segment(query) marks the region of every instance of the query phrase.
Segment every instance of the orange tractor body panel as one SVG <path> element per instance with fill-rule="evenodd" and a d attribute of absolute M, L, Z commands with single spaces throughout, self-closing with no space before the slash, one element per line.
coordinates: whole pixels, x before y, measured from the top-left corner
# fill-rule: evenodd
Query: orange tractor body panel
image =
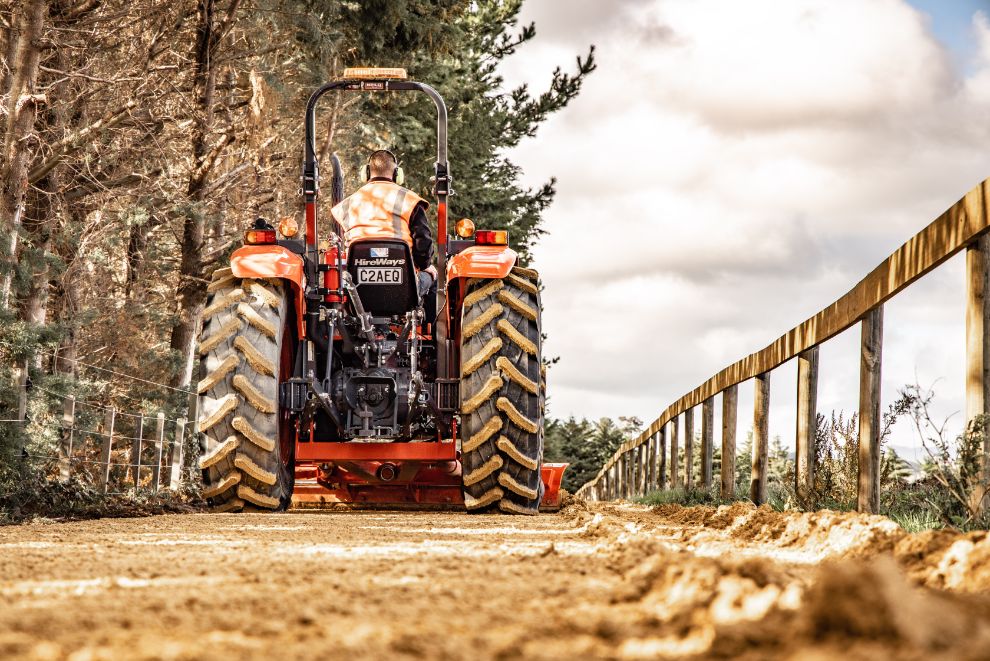
<path fill-rule="evenodd" d="M 303 294 L 305 288 L 304 265 L 303 259 L 286 248 L 276 245 L 245 245 L 235 251 L 231 257 L 231 268 L 233 275 L 239 278 L 277 278 L 290 281 L 295 304 L 295 316 L 300 340 L 305 337 L 305 306 Z"/>
<path fill-rule="evenodd" d="M 449 259 L 447 267 L 448 281 L 460 278 L 489 278 L 501 279 L 505 278 L 516 264 L 518 256 L 514 250 L 505 246 L 488 246 L 478 245 L 469 247 Z"/>

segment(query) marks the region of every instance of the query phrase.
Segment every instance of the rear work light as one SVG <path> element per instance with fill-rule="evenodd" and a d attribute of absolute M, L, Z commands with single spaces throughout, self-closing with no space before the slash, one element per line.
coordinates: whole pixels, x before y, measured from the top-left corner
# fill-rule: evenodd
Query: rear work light
<path fill-rule="evenodd" d="M 508 245 L 508 234 L 506 230 L 478 230 L 475 234 L 476 243 L 482 245 Z"/>
<path fill-rule="evenodd" d="M 249 245 L 276 244 L 276 231 L 273 229 L 249 229 L 244 234 L 244 240 L 245 244 Z"/>
<path fill-rule="evenodd" d="M 343 79 L 350 79 L 367 80 L 371 79 L 380 80 L 404 80 L 408 78 L 407 71 L 403 68 L 386 68 L 360 67 L 358 68 L 345 68 L 343 75 Z"/>

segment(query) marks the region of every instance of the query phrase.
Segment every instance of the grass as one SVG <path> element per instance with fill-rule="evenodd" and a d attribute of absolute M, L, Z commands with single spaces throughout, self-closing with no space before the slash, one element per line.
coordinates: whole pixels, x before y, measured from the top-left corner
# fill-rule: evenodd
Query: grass
<path fill-rule="evenodd" d="M 939 516 L 929 510 L 923 510 L 900 511 L 889 512 L 888 517 L 899 525 L 908 533 L 914 533 L 932 530 L 940 529 L 944 527 L 944 522 Z"/>
<path fill-rule="evenodd" d="M 678 489 L 658 490 L 647 493 L 645 496 L 635 499 L 635 502 L 653 506 L 659 505 L 674 504 L 687 506 L 704 505 L 716 505 L 727 504 L 732 501 L 723 501 L 718 495 L 717 490 L 707 491 L 700 489 L 687 490 L 683 488 Z"/>

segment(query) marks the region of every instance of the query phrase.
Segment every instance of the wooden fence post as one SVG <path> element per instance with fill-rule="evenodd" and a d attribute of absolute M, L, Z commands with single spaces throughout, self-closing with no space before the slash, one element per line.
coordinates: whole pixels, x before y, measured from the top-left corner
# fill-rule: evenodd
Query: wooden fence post
<path fill-rule="evenodd" d="M 627 469 L 628 491 L 627 498 L 634 498 L 636 495 L 636 471 L 635 448 L 626 452 L 628 471 Z"/>
<path fill-rule="evenodd" d="M 190 392 L 188 396 L 188 414 L 187 421 L 190 425 L 190 435 L 195 436 L 198 431 L 199 395 L 194 392 Z"/>
<path fill-rule="evenodd" d="M 141 454 L 143 447 L 143 439 L 144 413 L 142 412 L 139 417 L 139 426 L 136 438 L 132 439 L 131 450 L 131 467 L 135 489 L 140 487 Z"/>
<path fill-rule="evenodd" d="M 616 500 L 621 499 L 623 496 L 622 488 L 623 490 L 623 471 L 622 458 L 620 454 L 616 459 L 613 465 L 614 477 L 614 489 L 615 493 L 614 498 Z"/>
<path fill-rule="evenodd" d="M 667 430 L 668 426 L 664 424 L 659 431 L 659 439 L 658 458 L 659 456 L 658 471 L 659 475 L 658 486 L 659 490 L 666 490 L 668 485 L 667 474 Z"/>
<path fill-rule="evenodd" d="M 646 466 L 643 460 L 643 445 L 636 445 L 636 453 L 634 457 L 636 464 L 636 496 L 643 496 L 643 470 Z"/>
<path fill-rule="evenodd" d="M 817 390 L 819 351 L 817 345 L 799 354 L 798 359 L 797 395 L 795 490 L 803 505 L 807 504 L 814 488 L 816 451 L 815 444 L 817 425 Z"/>
<path fill-rule="evenodd" d="M 645 496 L 647 492 L 648 474 L 648 460 L 649 452 L 648 441 L 639 446 L 639 462 L 640 470 L 639 485 L 640 497 Z"/>
<path fill-rule="evenodd" d="M 967 352 L 966 363 L 966 432 L 981 434 L 983 441 L 983 462 L 981 480 L 984 489 L 990 482 L 990 430 L 985 417 L 981 426 L 974 423 L 978 416 L 990 414 L 990 390 L 987 385 L 990 378 L 990 296 L 990 235 L 985 234 L 967 247 L 966 256 L 967 280 L 966 341 Z M 980 513 L 987 507 L 987 499 L 985 495 L 976 508 Z"/>
<path fill-rule="evenodd" d="M 182 477 L 183 451 L 183 446 L 186 423 L 185 418 L 180 418 L 176 421 L 175 436 L 173 442 L 171 457 L 169 484 L 169 489 L 175 491 L 181 487 Z"/>
<path fill-rule="evenodd" d="M 28 398 L 27 387 L 29 372 L 29 361 L 25 360 L 23 366 L 15 368 L 15 380 L 17 391 L 17 412 L 16 419 L 20 424 L 20 432 L 14 435 L 15 451 L 15 456 L 21 456 L 23 444 L 26 438 L 26 431 L 23 429 L 26 427 Z"/>
<path fill-rule="evenodd" d="M 16 368 L 16 382 L 18 390 L 18 401 L 17 420 L 22 421 L 26 421 L 28 399 L 27 386 L 29 375 L 29 370 L 28 363 L 26 360 L 23 366 Z"/>
<path fill-rule="evenodd" d="M 859 419 L 859 473 L 857 506 L 860 512 L 878 513 L 879 507 L 880 419 L 883 307 L 879 306 L 866 314 L 862 320 Z"/>
<path fill-rule="evenodd" d="M 626 484 L 626 499 L 633 498 L 633 471 L 632 450 L 626 450 L 624 456 L 626 460 L 626 476 L 625 480 Z"/>
<path fill-rule="evenodd" d="M 713 455 L 713 435 L 714 413 L 714 403 L 713 398 L 709 398 L 703 401 L 702 410 L 701 458 L 701 475 L 702 487 L 706 492 L 710 490 L 712 485 Z"/>
<path fill-rule="evenodd" d="M 752 471 L 750 491 L 750 498 L 755 504 L 760 505 L 766 501 L 767 489 L 768 445 L 768 424 L 770 391 L 769 387 L 770 373 L 766 372 L 754 378 L 755 385 L 754 404 L 754 425 L 752 451 Z"/>
<path fill-rule="evenodd" d="M 115 408 L 111 407 L 106 411 L 105 424 L 105 433 L 101 455 L 101 464 L 102 466 L 100 480 L 103 493 L 107 493 L 109 481 L 111 465 L 111 458 L 116 412 Z"/>
<path fill-rule="evenodd" d="M 165 417 L 163 411 L 157 414 L 155 438 L 155 461 L 152 471 L 152 489 L 157 493 L 160 487 L 160 479 L 163 453 L 165 422 Z"/>
<path fill-rule="evenodd" d="M 680 485 L 679 469 L 678 448 L 679 416 L 674 416 L 672 420 L 670 443 L 670 475 L 671 489 L 678 489 Z"/>
<path fill-rule="evenodd" d="M 626 496 L 626 475 L 625 456 L 620 454 L 617 461 L 617 499 L 624 499 Z"/>
<path fill-rule="evenodd" d="M 659 489 L 658 470 L 658 461 L 660 437 L 660 432 L 658 431 L 651 436 L 650 455 L 649 461 L 650 463 L 650 471 L 649 482 L 651 491 Z"/>
<path fill-rule="evenodd" d="M 736 436 L 738 393 L 736 384 L 725 389 L 722 393 L 722 402 L 721 475 L 721 486 L 720 493 L 722 499 L 731 499 L 735 497 Z"/>
<path fill-rule="evenodd" d="M 693 459 L 694 437 L 694 408 L 689 408 L 684 413 L 684 437 L 685 459 L 685 489 L 690 491 L 693 487 Z"/>
<path fill-rule="evenodd" d="M 618 459 L 617 474 L 618 499 L 623 499 L 627 497 L 626 466 L 626 459 L 624 454 L 621 454 Z"/>
<path fill-rule="evenodd" d="M 638 497 L 640 494 L 639 486 L 640 482 L 641 464 L 640 460 L 641 456 L 640 451 L 642 446 L 636 446 L 630 451 L 632 466 L 632 497 Z"/>
<path fill-rule="evenodd" d="M 644 488 L 644 495 L 652 490 L 651 479 L 651 471 L 653 440 L 653 435 L 650 435 L 647 439 L 643 446 L 644 450 L 644 478 L 643 482 Z"/>
<path fill-rule="evenodd" d="M 59 466 L 59 480 L 64 483 L 70 480 L 72 465 L 75 418 L 74 414 L 75 410 L 75 396 L 69 395 L 64 398 L 63 407 L 62 434 L 60 451 Z"/>

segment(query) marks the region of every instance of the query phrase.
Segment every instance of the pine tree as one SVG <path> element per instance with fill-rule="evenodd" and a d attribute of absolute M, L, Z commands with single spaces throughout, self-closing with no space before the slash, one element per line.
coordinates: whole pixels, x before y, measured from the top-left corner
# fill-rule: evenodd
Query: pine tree
<path fill-rule="evenodd" d="M 469 4 L 467 10 L 459 13 L 454 2 L 445 10 L 451 19 L 449 27 L 439 32 L 415 32 L 432 38 L 447 37 L 440 47 L 413 60 L 409 66 L 410 76 L 436 87 L 447 103 L 449 112 L 449 157 L 456 195 L 451 198 L 451 218 L 471 217 L 479 228 L 510 229 L 510 241 L 526 263 L 532 258 L 532 245 L 541 234 L 541 215 L 551 203 L 555 194 L 553 178 L 536 190 L 523 188 L 519 182 L 521 171 L 504 153 L 526 138 L 535 136 L 540 125 L 552 114 L 560 110 L 577 96 L 586 76 L 596 68 L 593 45 L 584 58 L 578 57 L 573 75 L 558 69 L 552 72 L 548 89 L 534 96 L 525 85 L 506 91 L 498 71 L 500 63 L 537 34 L 533 23 L 515 31 L 522 0 L 483 0 Z M 419 193 L 428 199 L 435 155 L 435 112 L 430 101 L 421 96 L 393 95 L 367 98 L 364 102 L 367 114 L 380 120 L 379 130 L 367 132 L 366 150 L 384 143 L 396 150 Z M 362 55 L 372 61 L 396 53 L 396 43 L 404 44 L 413 28 L 425 29 L 419 19 L 408 30 L 396 31 L 390 41 L 380 37 L 366 44 Z M 421 18 L 412 11 L 404 15 Z"/>
<path fill-rule="evenodd" d="M 620 417 L 617 422 L 609 418 L 603 418 L 593 422 L 586 419 L 578 420 L 572 416 L 566 420 L 548 419 L 545 425 L 545 444 L 544 459 L 548 462 L 561 462 L 570 464 L 564 475 L 563 487 L 572 493 L 595 476 L 602 466 L 615 452 L 621 444 L 634 436 L 643 424 L 636 417 Z"/>

